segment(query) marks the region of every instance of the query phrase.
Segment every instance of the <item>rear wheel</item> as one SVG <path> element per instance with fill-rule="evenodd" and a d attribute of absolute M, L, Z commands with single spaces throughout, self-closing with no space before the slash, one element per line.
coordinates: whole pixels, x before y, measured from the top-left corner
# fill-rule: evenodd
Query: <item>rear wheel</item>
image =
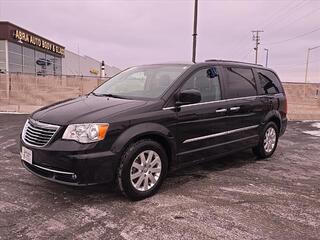
<path fill-rule="evenodd" d="M 149 197 L 155 194 L 160 187 L 167 172 L 168 159 L 167 158 L 166 153 L 160 143 L 148 139 L 145 140 L 141 140 L 129 146 L 121 158 L 121 162 L 118 170 L 117 179 L 118 187 L 124 195 L 133 200 L 138 200 Z"/>
<path fill-rule="evenodd" d="M 265 125 L 265 126 L 260 137 L 259 144 L 255 147 L 253 149 L 253 153 L 260 158 L 267 158 L 271 156 L 274 152 L 277 146 L 279 134 L 279 131 L 277 126 L 274 122 L 270 122 Z"/>

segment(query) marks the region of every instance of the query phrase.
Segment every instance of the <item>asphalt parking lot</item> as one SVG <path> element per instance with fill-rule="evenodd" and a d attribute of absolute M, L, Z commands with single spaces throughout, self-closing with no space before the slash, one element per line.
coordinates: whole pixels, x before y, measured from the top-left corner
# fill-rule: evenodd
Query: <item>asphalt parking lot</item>
<path fill-rule="evenodd" d="M 286 134 L 281 138 L 276 152 L 270 160 L 256 160 L 249 150 L 207 163 L 182 169 L 169 175 L 159 193 L 153 197 L 139 202 L 130 202 L 117 193 L 110 185 L 104 185 L 82 188 L 69 187 L 49 182 L 32 175 L 20 165 L 18 137 L 27 115 L 0 114 L 0 239 L 203 239 L 320 239 L 320 122 L 289 122 Z"/>

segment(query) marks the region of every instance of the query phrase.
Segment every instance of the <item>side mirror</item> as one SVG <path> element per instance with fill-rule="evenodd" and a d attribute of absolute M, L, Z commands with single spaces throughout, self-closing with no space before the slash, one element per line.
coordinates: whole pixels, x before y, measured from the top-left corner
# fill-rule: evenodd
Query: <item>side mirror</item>
<path fill-rule="evenodd" d="M 189 90 L 184 90 L 179 93 L 178 96 L 178 101 L 175 103 L 178 105 L 190 104 L 199 103 L 201 100 L 201 94 L 198 90 L 194 89 L 187 89 Z"/>

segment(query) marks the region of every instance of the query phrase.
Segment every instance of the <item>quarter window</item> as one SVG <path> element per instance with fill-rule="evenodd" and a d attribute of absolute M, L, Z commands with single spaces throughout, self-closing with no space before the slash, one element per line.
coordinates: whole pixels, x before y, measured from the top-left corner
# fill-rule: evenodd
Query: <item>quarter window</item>
<path fill-rule="evenodd" d="M 242 97 L 253 96 L 257 95 L 257 90 L 252 69 L 248 68 L 243 68 L 225 67 L 227 75 L 226 77 L 227 91 L 228 98 L 237 98 Z"/>
<path fill-rule="evenodd" d="M 277 76 L 272 72 L 267 70 L 257 69 L 256 69 L 258 74 L 261 87 L 264 94 L 276 94 L 280 92 L 283 92 L 281 84 Z"/>
<path fill-rule="evenodd" d="M 221 92 L 220 88 L 219 77 L 215 67 L 210 68 L 202 69 L 193 74 L 185 83 L 181 89 L 181 90 L 194 89 L 200 91 L 201 95 L 201 102 L 205 102 L 219 100 L 221 99 Z"/>

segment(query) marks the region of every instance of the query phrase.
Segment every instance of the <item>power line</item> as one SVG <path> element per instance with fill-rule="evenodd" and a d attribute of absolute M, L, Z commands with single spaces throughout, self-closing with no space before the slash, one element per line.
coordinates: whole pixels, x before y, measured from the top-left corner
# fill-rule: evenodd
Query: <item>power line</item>
<path fill-rule="evenodd" d="M 303 1 L 299 2 L 292 6 L 286 6 L 284 10 L 286 10 L 281 14 L 279 15 L 274 18 L 271 18 L 271 21 L 267 22 L 263 27 L 264 28 L 268 28 L 266 27 L 272 24 L 274 24 L 275 20 L 278 24 L 278 22 L 283 20 L 284 18 L 285 20 L 285 16 L 287 16 L 290 12 L 299 7 L 300 8 L 301 8 L 309 2 L 302 0 Z M 280 20 L 277 19 L 281 18 L 280 19 Z M 292 3 L 294 3 L 293 1 Z"/>
<path fill-rule="evenodd" d="M 283 29 L 290 25 L 291 25 L 296 22 L 302 19 L 306 18 L 310 16 L 316 12 L 320 10 L 320 8 L 315 8 L 317 9 L 314 9 L 306 14 L 288 23 L 277 29 L 273 31 L 270 32 L 273 33 Z"/>
<path fill-rule="evenodd" d="M 268 20 L 266 24 L 263 25 L 266 26 L 267 26 L 280 17 L 285 15 L 288 11 L 295 9 L 299 7 L 301 8 L 302 7 L 308 3 L 308 1 L 301 0 L 303 1 L 295 2 L 291 2 L 280 8 L 272 14 L 271 14 L 264 19 L 267 20 Z M 243 49 L 239 46 L 243 46 L 246 39 L 247 39 L 247 35 L 237 41 L 235 41 L 233 42 L 237 44 L 233 44 L 231 47 L 235 49 L 236 53 L 236 55 L 242 55 L 246 53 L 247 52 L 240 49 Z M 262 24 L 264 20 L 260 20 L 258 26 Z"/>
<path fill-rule="evenodd" d="M 320 26 L 319 28 L 317 28 L 311 31 L 301 34 L 291 38 L 275 42 L 267 43 L 267 45 L 271 45 L 278 44 L 286 42 L 297 39 L 310 34 L 316 32 L 320 30 Z"/>
<path fill-rule="evenodd" d="M 244 43 L 247 39 L 248 35 L 246 34 L 243 38 L 233 41 L 236 44 L 232 44 L 231 48 L 235 48 L 234 49 L 236 52 L 237 50 L 236 55 L 242 55 L 246 52 L 245 51 L 241 51 L 242 48 L 239 46 L 243 46 Z M 259 24 L 258 22 L 257 26 L 261 25 L 264 21 L 264 20 L 268 20 L 272 19 L 284 10 L 285 11 L 293 4 L 295 4 L 295 2 L 291 2 L 288 4 L 284 4 L 286 5 L 278 9 L 274 12 L 269 15 L 264 19 L 259 21 Z M 301 3 L 300 1 L 299 4 Z M 240 52 L 239 50 L 240 48 Z M 303 0 L 302 1 L 303 3 Z"/>

